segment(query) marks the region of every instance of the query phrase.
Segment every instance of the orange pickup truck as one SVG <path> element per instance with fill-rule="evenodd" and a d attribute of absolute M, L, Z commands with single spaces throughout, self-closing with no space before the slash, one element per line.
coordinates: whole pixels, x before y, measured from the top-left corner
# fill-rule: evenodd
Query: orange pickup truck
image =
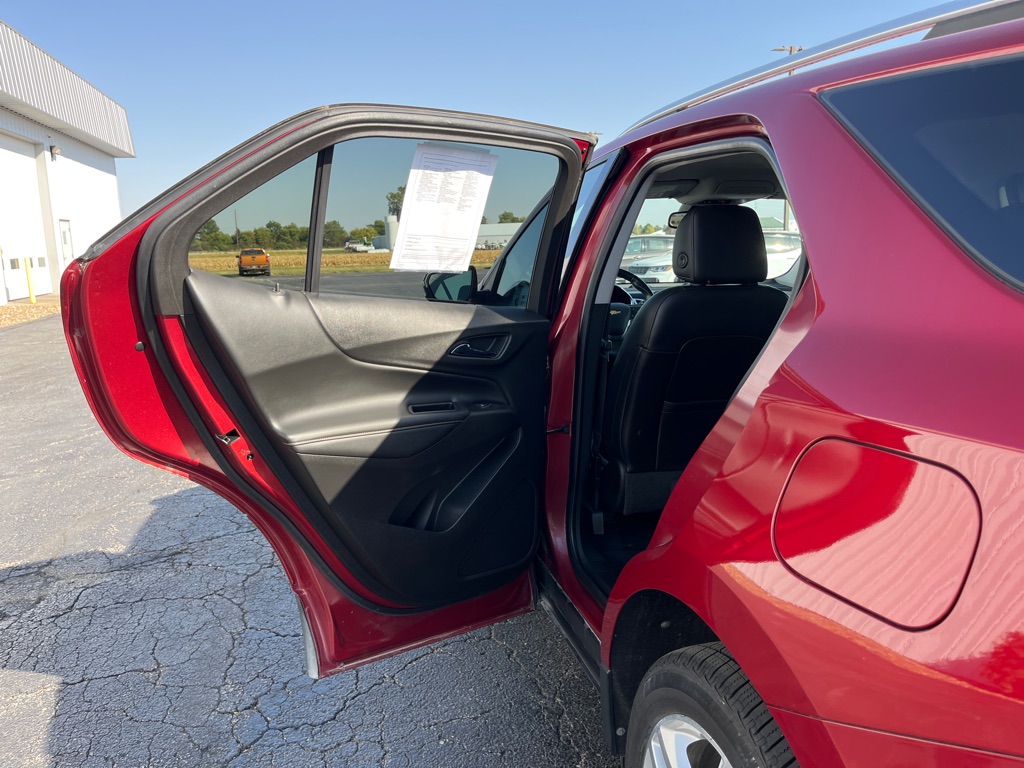
<path fill-rule="evenodd" d="M 270 256 L 263 248 L 247 248 L 242 250 L 237 258 L 238 264 L 239 275 L 256 274 L 271 275 Z"/>

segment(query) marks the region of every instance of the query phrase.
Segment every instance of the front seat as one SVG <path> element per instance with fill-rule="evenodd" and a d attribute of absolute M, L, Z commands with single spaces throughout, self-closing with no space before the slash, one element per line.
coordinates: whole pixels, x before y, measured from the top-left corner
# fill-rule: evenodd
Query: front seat
<path fill-rule="evenodd" d="M 758 284 L 766 278 L 767 266 L 765 243 L 758 218 L 754 210 L 736 205 L 718 204 L 695 207 L 684 217 L 673 241 L 673 271 L 688 284 L 663 290 L 647 301 L 629 326 L 609 376 L 600 453 L 607 463 L 600 475 L 601 508 L 608 513 L 634 514 L 661 511 L 681 472 L 724 411 L 738 385 L 770 336 L 787 303 L 787 295 L 776 288 Z"/>

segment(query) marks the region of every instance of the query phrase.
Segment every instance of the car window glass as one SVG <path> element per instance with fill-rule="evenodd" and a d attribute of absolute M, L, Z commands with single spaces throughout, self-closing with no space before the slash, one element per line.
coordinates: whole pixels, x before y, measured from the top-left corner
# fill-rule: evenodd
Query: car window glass
<path fill-rule="evenodd" d="M 477 231 L 458 232 L 483 285 L 487 272 L 510 243 L 516 243 L 500 260 L 505 266 L 491 298 L 502 304 L 525 305 L 548 208 L 541 208 L 525 232 L 516 237 L 527 216 L 550 191 L 558 173 L 559 161 L 549 154 L 508 148 L 450 142 L 374 137 L 345 141 L 330 150 L 328 195 L 321 240 L 310 244 L 309 225 L 318 156 L 311 156 L 251 192 L 213 217 L 198 230 L 190 250 L 191 268 L 272 283 L 283 289 L 302 290 L 306 281 L 307 251 L 319 255 L 318 288 L 321 293 L 357 293 L 425 299 L 423 280 L 428 273 L 447 272 L 444 266 L 426 269 L 392 268 L 393 247 L 399 236 L 406 187 L 418 147 L 434 152 L 466 153 L 494 159 L 493 172 L 482 201 Z M 426 245 L 409 237 L 429 261 L 447 255 L 446 230 Z M 453 177 L 440 172 L 430 179 L 439 194 L 447 194 Z M 473 188 L 462 199 L 472 199 Z"/>
<path fill-rule="evenodd" d="M 500 272 L 495 290 L 499 298 L 499 304 L 511 306 L 526 306 L 530 283 L 547 209 L 546 205 L 533 217 L 524 230 L 503 256 L 499 266 Z"/>
<path fill-rule="evenodd" d="M 786 200 L 766 199 L 743 204 L 753 209 L 758 215 L 764 237 L 767 260 L 767 280 L 774 280 L 791 272 L 794 265 L 803 253 L 803 244 L 798 225 L 791 207 Z"/>
<path fill-rule="evenodd" d="M 640 202 L 636 215 L 624 222 L 628 235 L 620 233 L 615 242 L 620 250 L 609 255 L 620 271 L 616 282 L 636 299 L 639 295 L 623 271 L 639 278 L 654 292 L 683 283 L 674 271 L 673 258 L 677 228 L 670 224 L 681 224 L 694 206 L 721 205 L 738 205 L 752 209 L 756 213 L 764 238 L 767 261 L 766 282 L 779 283 L 779 278 L 791 272 L 804 253 L 797 220 L 788 201 L 780 197 L 756 197 L 767 189 L 778 190 L 781 186 L 765 158 L 751 153 L 732 156 L 730 163 L 743 163 L 748 179 L 733 180 L 732 197 L 720 197 L 706 190 L 716 190 L 735 169 L 724 163 L 719 169 L 711 160 L 687 165 L 668 165 L 647 184 L 647 197 Z M 688 180 L 688 174 L 707 174 L 707 179 Z M 617 294 L 619 302 L 624 300 L 623 294 Z"/>
<path fill-rule="evenodd" d="M 891 173 L 973 256 L 1005 278 L 1024 284 L 1024 253 L 1019 246 L 1024 237 L 1024 90 L 1018 86 L 1024 76 L 1024 58 L 1018 57 L 934 69 L 835 89 L 822 98 Z"/>
<path fill-rule="evenodd" d="M 286 287 L 302 288 L 305 273 L 311 204 L 316 158 L 310 157 L 266 182 L 214 216 L 199 229 L 190 245 L 189 268 L 265 282 L 270 278 Z"/>
<path fill-rule="evenodd" d="M 474 153 L 495 163 L 475 233 L 471 233 L 472 262 L 483 279 L 505 246 L 511 242 L 529 214 L 547 194 L 555 182 L 560 162 L 555 157 L 542 153 L 502 147 L 441 141 L 377 137 L 348 140 L 334 147 L 326 211 L 319 291 L 399 296 L 424 299 L 423 278 L 428 273 L 458 270 L 435 265 L 425 269 L 392 269 L 393 250 L 401 233 L 403 211 L 415 220 L 409 208 L 430 196 L 467 195 L 466 186 L 455 186 L 444 172 L 423 173 L 419 191 L 406 189 L 417 153 Z M 538 216 L 538 234 L 531 242 L 520 236 L 513 260 L 505 270 L 500 287 L 510 290 L 507 280 L 529 287 L 544 217 Z M 449 244 L 444 233 L 432 239 L 406 240 L 407 247 L 413 242 L 428 262 L 438 257 Z"/>
<path fill-rule="evenodd" d="M 573 258 L 582 233 L 599 198 L 599 194 L 615 163 L 613 159 L 607 159 L 591 167 L 587 170 L 582 180 L 573 215 L 572 224 L 563 260 L 562 271 L 562 278 L 564 279 L 568 266 Z"/>
<path fill-rule="evenodd" d="M 675 200 L 667 199 L 654 198 L 645 200 L 632 227 L 632 231 L 619 262 L 620 269 L 624 269 L 637 260 L 662 259 L 666 265 L 671 265 L 671 255 L 674 231 L 668 227 L 668 216 L 679 209 L 679 205 Z"/>
<path fill-rule="evenodd" d="M 672 278 L 672 253 L 675 229 L 668 226 L 668 215 L 680 207 L 675 200 L 650 199 L 645 201 L 628 240 L 620 262 L 620 268 L 629 269 L 632 264 L 647 268 L 644 274 L 654 278 Z M 757 212 L 764 234 L 768 259 L 768 279 L 773 279 L 787 272 L 802 250 L 802 243 L 792 211 L 783 200 L 756 200 L 742 205 L 752 208 Z"/>

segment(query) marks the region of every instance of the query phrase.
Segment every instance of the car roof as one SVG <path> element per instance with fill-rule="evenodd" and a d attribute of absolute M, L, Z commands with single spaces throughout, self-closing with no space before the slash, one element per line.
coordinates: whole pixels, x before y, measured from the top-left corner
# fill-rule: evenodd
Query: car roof
<path fill-rule="evenodd" d="M 979 3 L 975 0 L 957 0 L 904 16 L 888 22 L 870 27 L 809 49 L 799 49 L 785 59 L 777 60 L 691 94 L 652 113 L 627 130 L 652 122 L 661 117 L 768 80 L 840 56 L 928 29 L 930 38 L 1013 19 L 1024 17 L 1024 3 L 1019 0 L 988 0 Z M 941 32 L 944 27 L 950 31 Z"/>
<path fill-rule="evenodd" d="M 958 0 L 858 32 L 785 58 L 697 92 L 667 105 L 647 116 L 600 149 L 594 156 L 595 161 L 625 144 L 666 129 L 708 118 L 748 114 L 749 107 L 762 99 L 796 91 L 813 93 L 843 83 L 943 63 L 976 52 L 980 44 L 988 49 L 1020 47 L 1024 28 L 1024 0 L 991 0 L 981 3 Z M 932 32 L 923 40 L 811 69 L 806 68 L 835 57 L 928 29 Z"/>

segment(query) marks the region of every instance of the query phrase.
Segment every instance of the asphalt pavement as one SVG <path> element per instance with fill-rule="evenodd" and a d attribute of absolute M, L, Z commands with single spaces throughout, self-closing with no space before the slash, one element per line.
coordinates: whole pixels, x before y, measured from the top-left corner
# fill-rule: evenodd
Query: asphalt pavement
<path fill-rule="evenodd" d="M 614 766 L 600 735 L 599 696 L 560 635 L 540 612 L 316 682 L 303 675 L 300 627 L 292 592 L 272 551 L 248 520 L 225 500 L 189 482 L 126 458 L 106 439 L 93 419 L 74 376 L 57 317 L 0 329 L 0 746 L 0 768 L 186 766 Z"/>
<path fill-rule="evenodd" d="M 424 299 L 423 272 L 368 272 L 366 273 L 327 273 L 320 275 L 320 293 L 350 292 L 364 295 L 391 296 Z M 228 275 L 228 277 L 251 282 L 258 282 L 272 285 L 276 283 L 283 288 L 302 290 L 305 276 L 298 275 L 242 276 Z"/>

